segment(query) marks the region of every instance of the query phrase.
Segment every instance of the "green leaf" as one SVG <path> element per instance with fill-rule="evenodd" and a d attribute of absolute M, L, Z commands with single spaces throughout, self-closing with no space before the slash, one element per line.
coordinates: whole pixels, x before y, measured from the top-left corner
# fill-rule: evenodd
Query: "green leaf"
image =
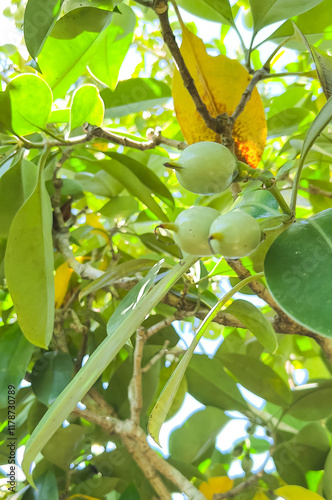
<path fill-rule="evenodd" d="M 271 368 L 254 357 L 236 353 L 218 353 L 218 357 L 224 365 L 237 379 L 244 387 L 261 397 L 279 406 L 288 406 L 292 400 L 292 394 L 290 389 L 281 377 Z"/>
<path fill-rule="evenodd" d="M 100 41 L 107 35 L 107 28 L 112 18 L 112 13 L 104 10 L 87 7 L 74 10 L 65 15 L 57 21 L 38 58 L 38 63 L 45 79 L 52 89 L 55 98 L 62 98 L 70 86 L 75 83 L 78 78 L 84 71 L 88 62 L 92 57 Z"/>
<path fill-rule="evenodd" d="M 62 5 L 64 0 L 29 0 L 25 8 L 23 25 L 24 29 L 24 37 L 27 48 L 32 58 L 36 59 L 40 52 L 57 19 L 60 14 Z"/>
<path fill-rule="evenodd" d="M 318 75 L 325 95 L 328 100 L 332 94 L 332 57 L 327 54 L 321 50 L 313 46 L 310 46 L 312 56 L 314 60 Z"/>
<path fill-rule="evenodd" d="M 54 290 L 53 259 L 52 222 L 52 210 L 50 200 L 44 184 L 43 171 L 47 153 L 44 153 L 40 161 L 38 181 L 34 191 L 17 213 L 12 223 L 9 234 L 5 260 L 5 269 L 8 286 L 17 315 L 19 324 L 24 334 L 30 342 L 46 349 L 53 335 L 54 315 Z"/>
<path fill-rule="evenodd" d="M 100 167 L 107 171 L 110 175 L 124 186 L 132 195 L 136 197 L 150 209 L 161 221 L 165 222 L 169 221 L 167 215 L 166 215 L 152 196 L 149 188 L 126 166 L 115 160 L 100 160 L 99 163 Z"/>
<path fill-rule="evenodd" d="M 22 74 L 12 79 L 7 86 L 6 91 L 9 95 L 11 111 L 11 128 L 14 133 L 22 136 L 30 134 L 41 129 L 45 129 L 51 111 L 52 101 L 52 94 L 51 90 L 45 81 L 37 75 L 31 74 Z"/>
<path fill-rule="evenodd" d="M 308 39 L 312 44 L 324 37 L 324 35 L 327 36 L 331 33 L 332 17 L 332 12 L 330 8 L 330 0 L 324 0 L 315 7 L 293 19 L 296 25 L 301 32 L 308 37 Z M 267 40 L 273 40 L 277 43 L 279 43 L 284 39 L 293 35 L 294 31 L 291 19 L 287 21 L 278 28 Z"/>
<path fill-rule="evenodd" d="M 8 407 L 8 386 L 11 385 L 18 387 L 26 372 L 27 367 L 34 349 L 34 347 L 23 335 L 17 324 L 14 324 L 7 327 L 2 327 L 3 332 L 0 338 L 1 365 L 0 370 L 0 408 Z"/>
<path fill-rule="evenodd" d="M 105 273 L 101 276 L 85 287 L 80 293 L 79 298 L 80 300 L 84 297 L 90 293 L 94 293 L 101 288 L 110 286 L 113 282 L 121 278 L 129 276 L 143 270 L 149 269 L 157 263 L 153 260 L 149 259 L 134 259 L 136 260 L 127 261 L 105 271 Z"/>
<path fill-rule="evenodd" d="M 53 351 L 43 353 L 41 357 L 37 359 L 32 370 L 31 383 L 34 393 L 41 402 L 48 406 L 52 404 L 62 391 L 69 383 L 73 376 L 74 372 L 74 366 L 70 355 L 64 352 Z"/>
<path fill-rule="evenodd" d="M 167 100 L 171 98 L 171 90 L 164 82 L 149 78 L 131 78 L 131 79 L 119 82 L 114 91 L 109 89 L 105 89 L 101 92 L 101 96 L 105 103 L 106 111 L 105 116 L 108 118 L 115 118 L 150 109 L 155 106 L 163 105 Z"/>
<path fill-rule="evenodd" d="M 129 196 L 114 196 L 109 202 L 105 204 L 99 212 L 102 216 L 113 219 L 125 219 L 131 215 L 139 211 L 139 206 L 136 200 Z"/>
<path fill-rule="evenodd" d="M 299 129 L 312 121 L 313 115 L 311 111 L 307 109 L 298 107 L 294 107 L 282 111 L 269 118 L 267 122 L 268 132 L 268 136 L 272 138 L 275 137 L 279 137 L 282 135 L 291 135 L 294 133 L 298 132 Z"/>
<path fill-rule="evenodd" d="M 35 163 L 29 161 L 21 158 L 18 162 L 14 163 L 3 175 L 0 179 L 0 237 L 7 237 L 9 232 L 10 226 L 14 217 L 20 208 L 27 199 L 30 196 L 36 185 L 38 173 L 38 169 Z"/>
<path fill-rule="evenodd" d="M 331 262 L 332 250 L 332 209 L 328 209 L 310 218 L 294 223 L 273 242 L 266 256 L 265 263 L 265 274 L 267 285 L 272 295 L 280 307 L 292 318 L 298 323 L 317 333 L 332 337 L 331 311 L 329 299 L 332 276 Z"/>
<path fill-rule="evenodd" d="M 169 441 L 169 450 L 173 459 L 181 459 L 182 461 L 191 463 L 197 460 L 214 445 L 217 436 L 221 430 L 229 420 L 229 417 L 226 417 L 223 411 L 218 408 L 207 406 L 204 410 L 200 410 L 190 416 L 186 422 L 171 433 Z"/>
<path fill-rule="evenodd" d="M 231 209 L 240 209 L 248 213 L 255 218 L 264 218 L 276 216 L 279 216 L 280 214 L 277 202 L 272 194 L 266 190 L 261 189 L 254 185 L 253 186 L 245 189 L 243 191 L 239 196 Z"/>
<path fill-rule="evenodd" d="M 71 106 L 71 110 L 70 125 L 71 129 L 82 126 L 85 121 L 92 125 L 99 126 L 102 124 L 104 115 L 104 103 L 100 96 L 99 91 L 95 85 L 89 84 L 80 87 L 74 92 L 73 99 Z"/>
<path fill-rule="evenodd" d="M 293 401 L 288 410 L 288 413 L 301 420 L 307 421 L 318 420 L 329 417 L 332 413 L 332 384 L 330 380 L 316 385 L 316 388 L 308 387 L 302 387 L 294 391 L 293 392 Z"/>
<path fill-rule="evenodd" d="M 175 245 L 173 240 L 167 237 L 160 236 L 157 238 L 156 234 L 148 233 L 138 235 L 141 241 L 146 247 L 155 252 L 162 254 L 166 253 L 179 258 L 181 257 L 181 252 L 179 248 Z"/>
<path fill-rule="evenodd" d="M 70 119 L 70 108 L 66 108 L 62 109 L 56 109 L 52 111 L 51 112 L 50 117 L 49 115 L 48 123 L 69 123 Z"/>
<path fill-rule="evenodd" d="M 225 23 L 232 25 L 234 23 L 230 6 L 228 0 L 178 0 L 177 4 L 182 8 L 198 17 L 209 20 L 209 21 Z"/>
<path fill-rule="evenodd" d="M 129 156 L 115 152 L 106 152 L 105 154 L 111 158 L 118 161 L 131 170 L 131 172 L 135 174 L 145 186 L 151 190 L 158 198 L 166 203 L 170 208 L 174 208 L 174 201 L 173 197 L 171 193 L 165 185 L 155 173 L 149 168 L 144 165 L 144 164 Z"/>
<path fill-rule="evenodd" d="M 311 9 L 323 1 L 321 0 L 303 0 L 300 2 L 290 2 L 286 0 L 265 0 L 263 5 L 261 0 L 250 0 L 250 3 L 254 26 L 254 35 L 264 27 L 277 22 L 303 13 Z"/>
<path fill-rule="evenodd" d="M 220 360 L 216 357 L 211 359 L 204 355 L 194 354 L 190 362 L 186 374 L 188 385 L 188 392 L 204 405 L 217 407 L 223 410 L 232 410 L 243 411 L 248 409 L 248 405 L 243 398 L 234 380 L 225 372 Z"/>
<path fill-rule="evenodd" d="M 120 12 L 114 12 L 111 25 L 108 28 L 106 37 L 99 43 L 96 53 L 89 63 L 89 69 L 95 78 L 108 87 L 113 90 L 117 84 L 119 72 L 124 59 L 132 42 L 133 38 L 136 21 L 135 15 L 132 9 L 125 5 L 120 5 Z"/>
<path fill-rule="evenodd" d="M 141 497 L 137 490 L 133 484 L 130 484 L 121 495 L 119 499 L 120 500 L 141 500 Z"/>
<path fill-rule="evenodd" d="M 36 489 L 30 488 L 24 495 L 24 500 L 43 500 L 47 498 L 47 500 L 58 500 L 59 498 L 57 479 L 53 469 L 53 467 L 48 467 L 47 470 L 37 477 L 36 482 Z M 14 500 L 14 497 L 11 498 Z"/>
<path fill-rule="evenodd" d="M 324 467 L 323 486 L 324 493 L 326 500 L 332 500 L 332 447 L 329 453 Z"/>
<path fill-rule="evenodd" d="M 71 424 L 68 427 L 58 429 L 43 449 L 42 452 L 43 456 L 50 462 L 65 470 L 69 467 L 70 463 L 80 454 L 80 449 L 85 433 L 85 428 L 79 425 Z"/>
<path fill-rule="evenodd" d="M 235 300 L 226 310 L 225 312 L 231 314 L 241 321 L 253 334 L 261 344 L 265 347 L 268 352 L 274 352 L 277 348 L 278 344 L 275 331 L 271 324 L 265 317 L 260 310 L 251 303 L 244 300 Z"/>
<path fill-rule="evenodd" d="M 141 324 L 147 315 L 160 301 L 168 291 L 197 259 L 191 256 L 184 259 L 172 268 L 150 293 L 146 294 L 137 303 L 137 299 L 140 289 L 142 294 L 147 284 L 158 272 L 162 264 L 162 261 L 156 265 L 144 279 L 129 292 L 135 299 L 136 307 L 123 314 L 116 316 L 117 326 L 109 322 L 108 327 L 113 330 L 90 356 L 88 360 L 49 409 L 38 425 L 27 443 L 22 464 L 22 468 L 29 482 L 33 484 L 30 468 L 31 463 L 56 431 L 63 421 L 92 386 L 134 332 Z"/>

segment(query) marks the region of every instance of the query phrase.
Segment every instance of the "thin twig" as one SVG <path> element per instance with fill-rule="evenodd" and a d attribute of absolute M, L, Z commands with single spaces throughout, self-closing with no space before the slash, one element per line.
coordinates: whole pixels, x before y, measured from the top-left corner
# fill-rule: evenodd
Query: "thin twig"
<path fill-rule="evenodd" d="M 156 353 L 145 366 L 141 369 L 141 373 L 143 374 L 147 372 L 158 360 L 166 354 L 168 345 L 169 345 L 170 341 L 168 340 L 166 340 L 161 350 Z"/>
<path fill-rule="evenodd" d="M 140 416 L 143 404 L 142 389 L 142 372 L 141 365 L 142 361 L 145 338 L 144 334 L 145 332 L 143 328 L 139 328 L 136 333 L 136 343 L 134 352 L 133 373 L 128 389 L 128 397 L 130 405 L 131 416 L 131 420 L 138 426 L 140 421 Z"/>

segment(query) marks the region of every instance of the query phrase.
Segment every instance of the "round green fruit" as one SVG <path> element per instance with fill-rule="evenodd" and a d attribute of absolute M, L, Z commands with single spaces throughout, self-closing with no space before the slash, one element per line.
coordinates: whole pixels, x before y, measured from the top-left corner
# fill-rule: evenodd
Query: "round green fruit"
<path fill-rule="evenodd" d="M 209 230 L 212 223 L 220 214 L 217 210 L 207 207 L 201 207 L 197 206 L 184 210 L 179 214 L 174 223 L 165 223 L 158 226 L 174 231 L 174 242 L 186 253 L 199 256 L 212 255 L 212 252 L 210 247 L 208 238 L 209 234 Z"/>
<path fill-rule="evenodd" d="M 259 224 L 256 219 L 247 213 L 241 210 L 237 210 L 220 216 L 213 221 L 210 228 L 209 239 L 211 247 L 214 253 L 219 253 L 227 258 L 238 258 L 247 256 L 256 249 L 262 239 L 262 233 Z"/>
<path fill-rule="evenodd" d="M 177 178 L 181 186 L 194 193 L 204 195 L 210 195 L 222 192 L 228 188 L 237 174 L 237 160 L 233 154 L 224 146 L 215 142 L 206 141 L 192 144 L 185 149 L 177 161 L 164 164 L 167 166 L 175 169 Z"/>

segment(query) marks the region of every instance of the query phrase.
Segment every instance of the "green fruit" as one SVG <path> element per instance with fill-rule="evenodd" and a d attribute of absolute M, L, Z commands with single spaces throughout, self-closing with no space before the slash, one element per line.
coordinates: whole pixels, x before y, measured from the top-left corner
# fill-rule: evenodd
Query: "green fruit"
<path fill-rule="evenodd" d="M 234 155 L 224 146 L 215 142 L 206 141 L 193 144 L 187 147 L 176 162 L 171 162 L 164 165 L 176 169 L 176 176 L 181 186 L 194 193 L 204 195 L 209 195 L 222 192 L 228 188 L 237 174 L 237 161 Z"/>
<path fill-rule="evenodd" d="M 212 255 L 213 253 L 210 247 L 208 238 L 209 234 L 209 230 L 212 223 L 220 214 L 217 210 L 207 207 L 196 207 L 192 207 L 181 212 L 176 219 L 175 223 L 165 223 L 158 226 L 164 228 L 174 231 L 174 242 L 186 253 L 199 256 Z"/>
<path fill-rule="evenodd" d="M 209 238 L 211 247 L 214 252 L 222 255 L 227 258 L 238 258 L 246 256 L 255 250 L 262 240 L 262 233 L 257 220 L 247 213 L 241 210 L 235 210 L 219 217 L 214 220 L 210 228 Z"/>

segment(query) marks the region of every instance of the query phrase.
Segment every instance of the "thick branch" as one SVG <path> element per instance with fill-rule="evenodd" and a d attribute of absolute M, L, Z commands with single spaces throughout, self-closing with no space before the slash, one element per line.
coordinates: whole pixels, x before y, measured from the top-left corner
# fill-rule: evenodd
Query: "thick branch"
<path fill-rule="evenodd" d="M 141 366 L 143 354 L 144 345 L 145 341 L 144 333 L 145 333 L 143 328 L 139 328 L 136 333 L 136 343 L 134 353 L 133 373 L 132 378 L 129 385 L 128 392 L 128 397 L 130 405 L 131 415 L 131 420 L 137 425 L 139 425 L 141 412 L 143 403 L 142 394 L 142 371 Z"/>

